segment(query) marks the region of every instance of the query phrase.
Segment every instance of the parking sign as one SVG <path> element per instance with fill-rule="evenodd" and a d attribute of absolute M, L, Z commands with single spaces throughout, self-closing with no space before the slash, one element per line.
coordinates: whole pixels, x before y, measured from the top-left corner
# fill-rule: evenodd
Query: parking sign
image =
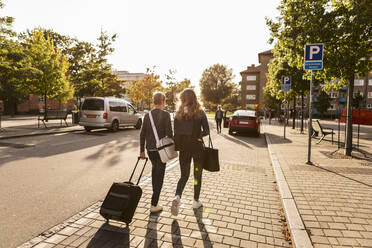
<path fill-rule="evenodd" d="M 281 81 L 282 82 L 281 86 L 281 90 L 284 91 L 289 91 L 291 89 L 291 85 L 290 83 L 291 79 L 290 76 L 282 76 Z"/>
<path fill-rule="evenodd" d="M 321 43 L 319 44 L 313 44 L 305 45 L 304 53 L 305 51 L 304 58 L 304 62 L 305 70 L 322 70 L 323 66 L 323 44 Z"/>

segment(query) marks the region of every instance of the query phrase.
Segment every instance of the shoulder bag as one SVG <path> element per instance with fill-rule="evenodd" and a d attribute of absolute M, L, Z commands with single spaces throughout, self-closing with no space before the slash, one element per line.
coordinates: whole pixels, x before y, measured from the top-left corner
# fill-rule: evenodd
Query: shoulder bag
<path fill-rule="evenodd" d="M 174 142 L 171 138 L 167 137 L 167 136 L 159 140 L 158 134 L 153 119 L 152 115 L 150 110 L 149 115 L 149 116 L 151 124 L 155 138 L 156 142 L 156 146 L 160 156 L 161 162 L 166 163 L 174 158 L 176 158 L 178 155 L 177 151 L 175 151 L 175 147 Z"/>
<path fill-rule="evenodd" d="M 213 146 L 210 134 L 209 135 L 209 144 L 207 148 L 205 145 L 203 140 L 203 144 L 204 147 L 203 152 L 203 169 L 204 169 L 211 172 L 218 172 L 220 169 L 219 160 L 218 149 L 214 149 Z"/>

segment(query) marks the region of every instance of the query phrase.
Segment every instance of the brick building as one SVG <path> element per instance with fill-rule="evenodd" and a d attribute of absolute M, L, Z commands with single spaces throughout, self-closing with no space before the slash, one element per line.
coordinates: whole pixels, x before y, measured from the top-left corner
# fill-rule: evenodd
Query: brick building
<path fill-rule="evenodd" d="M 264 105 L 264 94 L 263 90 L 266 84 L 267 80 L 266 75 L 268 72 L 268 65 L 273 57 L 271 50 L 267 50 L 258 54 L 258 60 L 260 65 L 256 66 L 253 64 L 247 67 L 248 68 L 240 73 L 242 78 L 241 85 L 241 102 L 242 106 L 251 109 L 258 108 L 262 110 Z"/>
<path fill-rule="evenodd" d="M 39 98 L 38 96 L 33 95 L 29 95 L 25 101 L 24 102 L 17 105 L 17 113 L 20 114 L 29 114 L 33 113 L 34 114 L 42 112 L 44 109 L 44 102 L 43 98 Z M 51 99 L 47 99 L 47 105 L 48 109 L 55 110 L 66 110 L 68 111 L 73 110 L 75 101 L 74 100 L 74 99 L 69 100 L 65 103 L 59 103 L 58 101 Z"/>

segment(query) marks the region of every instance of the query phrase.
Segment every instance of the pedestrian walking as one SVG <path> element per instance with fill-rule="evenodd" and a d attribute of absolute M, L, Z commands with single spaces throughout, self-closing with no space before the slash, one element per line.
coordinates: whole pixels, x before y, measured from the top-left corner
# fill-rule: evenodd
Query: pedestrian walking
<path fill-rule="evenodd" d="M 207 135 L 209 135 L 209 127 L 207 117 L 196 97 L 194 90 L 190 89 L 185 89 L 180 95 L 180 104 L 175 116 L 174 123 L 174 132 L 175 148 L 179 153 L 179 161 L 181 173 L 181 176 L 178 182 L 175 197 L 172 203 L 171 212 L 173 215 L 177 215 L 179 211 L 180 200 L 182 196 L 182 193 L 188 180 L 190 174 L 191 160 L 193 160 L 194 170 L 194 200 L 192 206 L 195 209 L 201 208 L 202 204 L 199 198 L 202 180 L 202 173 L 203 143 L 202 138 Z"/>
<path fill-rule="evenodd" d="M 155 106 L 150 112 L 145 115 L 140 135 L 140 156 L 143 160 L 145 157 L 145 145 L 147 152 L 148 156 L 152 164 L 152 181 L 153 193 L 152 195 L 150 212 L 154 213 L 162 211 L 163 207 L 158 204 L 160 194 L 163 184 L 164 176 L 165 172 L 166 164 L 162 162 L 158 151 L 156 147 L 156 142 L 153 130 L 151 124 L 149 114 L 151 113 L 157 132 L 159 139 L 166 137 L 173 138 L 173 134 L 170 115 L 168 112 L 164 111 L 165 101 L 165 95 L 160 92 L 156 92 L 153 96 L 153 102 Z"/>
<path fill-rule="evenodd" d="M 223 110 L 222 112 L 221 107 L 222 106 L 218 105 L 218 108 L 215 114 L 215 119 L 217 127 L 217 133 L 221 133 L 221 125 L 223 117 Z"/>

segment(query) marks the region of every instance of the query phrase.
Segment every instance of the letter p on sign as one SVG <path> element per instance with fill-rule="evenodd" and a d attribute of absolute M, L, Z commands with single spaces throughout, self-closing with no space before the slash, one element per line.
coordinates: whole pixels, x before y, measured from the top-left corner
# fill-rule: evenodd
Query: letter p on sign
<path fill-rule="evenodd" d="M 305 46 L 305 61 L 322 61 L 323 59 L 323 44 L 311 44 Z"/>

